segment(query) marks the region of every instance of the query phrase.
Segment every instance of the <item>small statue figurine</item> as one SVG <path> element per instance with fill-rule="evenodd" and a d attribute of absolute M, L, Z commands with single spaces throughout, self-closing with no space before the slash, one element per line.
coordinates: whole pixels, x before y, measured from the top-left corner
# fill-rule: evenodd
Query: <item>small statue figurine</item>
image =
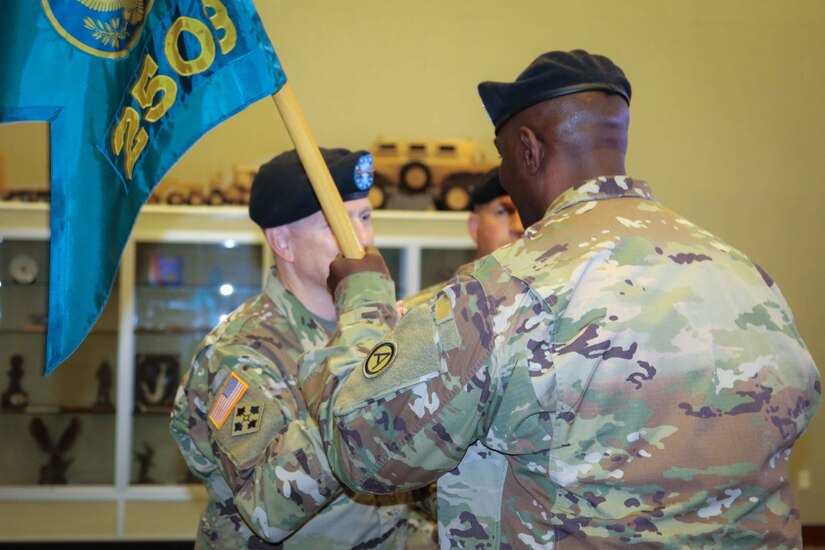
<path fill-rule="evenodd" d="M 49 461 L 41 467 L 38 483 L 48 485 L 67 484 L 66 472 L 73 460 L 65 458 L 65 453 L 72 447 L 80 431 L 81 425 L 78 417 L 72 417 L 69 425 L 63 433 L 57 446 L 53 444 L 47 428 L 41 418 L 34 417 L 30 425 L 30 432 L 38 444 L 41 450 L 49 455 Z"/>
<path fill-rule="evenodd" d="M 108 409 L 113 409 L 113 406 L 110 395 L 113 382 L 113 374 L 112 369 L 108 361 L 103 361 L 97 371 L 96 376 L 98 382 L 97 393 L 97 398 L 95 404 L 95 408 Z"/>
<path fill-rule="evenodd" d="M 170 408 L 173 403 L 179 377 L 179 361 L 177 356 L 165 354 L 152 354 L 142 355 L 136 356 L 136 409 L 143 411 L 154 409 Z"/>
<path fill-rule="evenodd" d="M 2 395 L 2 409 L 23 409 L 28 403 L 28 395 L 23 391 L 21 381 L 24 373 L 22 368 L 23 358 L 21 355 L 14 355 L 11 359 L 11 368 L 8 372 L 9 378 L 9 385 L 6 391 Z"/>
<path fill-rule="evenodd" d="M 154 449 L 147 443 L 143 442 L 144 452 L 135 452 L 136 459 L 139 465 L 137 480 L 137 484 L 150 484 L 155 482 L 149 475 L 149 470 L 155 464 L 153 463 Z"/>

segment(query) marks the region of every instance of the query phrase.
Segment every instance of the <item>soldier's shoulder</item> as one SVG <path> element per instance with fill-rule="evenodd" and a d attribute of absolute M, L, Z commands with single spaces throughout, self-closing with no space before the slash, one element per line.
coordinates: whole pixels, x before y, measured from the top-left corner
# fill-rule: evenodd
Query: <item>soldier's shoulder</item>
<path fill-rule="evenodd" d="M 405 306 L 409 309 L 418 305 L 429 302 L 436 294 L 440 290 L 450 282 L 448 281 L 442 281 L 425 288 L 413 295 L 404 299 Z"/>
<path fill-rule="evenodd" d="M 201 347 L 211 346 L 215 347 L 254 344 L 273 339 L 280 339 L 291 332 L 289 319 L 285 317 L 265 295 L 259 295 L 249 300 L 240 306 L 227 316 L 213 329 L 201 343 Z"/>

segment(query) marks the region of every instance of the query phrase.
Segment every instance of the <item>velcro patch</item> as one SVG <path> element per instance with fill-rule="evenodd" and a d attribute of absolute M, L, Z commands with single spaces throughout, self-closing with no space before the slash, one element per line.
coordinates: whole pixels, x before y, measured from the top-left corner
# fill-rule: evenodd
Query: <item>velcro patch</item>
<path fill-rule="evenodd" d="M 293 417 L 287 417 L 288 411 L 296 406 L 291 397 L 284 395 L 284 399 L 279 398 L 277 391 L 273 391 L 272 385 L 268 374 L 264 374 L 242 371 L 241 375 L 250 386 L 243 397 L 231 410 L 231 415 L 221 430 L 212 430 L 212 437 L 222 452 L 239 471 L 248 469 L 266 459 L 267 449 L 280 435 L 285 433 Z M 303 421 L 295 418 L 296 430 L 303 430 Z M 289 389 L 284 384 L 283 391 L 292 395 Z M 253 407 L 264 404 L 256 412 Z M 280 379 L 281 374 L 276 374 L 276 380 Z"/>
<path fill-rule="evenodd" d="M 260 429 L 261 422 L 263 417 L 263 403 L 258 402 L 254 403 L 246 403 L 236 406 L 232 427 L 232 436 L 244 435 L 256 432 Z"/>
<path fill-rule="evenodd" d="M 365 371 L 363 376 L 349 376 L 337 396 L 335 407 L 335 415 L 340 416 L 364 407 L 369 402 L 401 389 L 408 388 L 437 376 L 446 370 L 446 365 L 440 357 L 440 347 L 430 309 L 426 307 L 418 307 L 412 309 L 399 320 L 395 330 L 395 334 L 403 334 L 403 341 L 397 343 L 392 369 L 383 368 L 381 376 L 369 377 Z M 372 350 L 376 352 L 381 344 L 392 343 L 385 341 Z M 368 364 L 365 360 L 363 372 Z"/>
<path fill-rule="evenodd" d="M 241 379 L 237 374 L 232 372 L 223 387 L 210 412 L 209 419 L 217 429 L 221 428 L 237 403 L 246 392 L 248 388 L 248 384 Z"/>
<path fill-rule="evenodd" d="M 452 304 L 450 298 L 444 292 L 438 295 L 435 306 L 435 323 L 440 324 L 452 318 Z"/>

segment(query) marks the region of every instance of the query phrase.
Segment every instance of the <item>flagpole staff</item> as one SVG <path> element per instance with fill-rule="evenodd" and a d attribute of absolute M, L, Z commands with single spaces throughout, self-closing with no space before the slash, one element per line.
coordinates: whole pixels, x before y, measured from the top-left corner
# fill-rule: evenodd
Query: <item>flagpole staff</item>
<path fill-rule="evenodd" d="M 306 121 L 288 81 L 272 97 L 279 111 L 316 195 L 329 224 L 338 242 L 343 254 L 346 258 L 361 259 L 364 255 L 364 249 L 349 218 L 340 195 Z"/>

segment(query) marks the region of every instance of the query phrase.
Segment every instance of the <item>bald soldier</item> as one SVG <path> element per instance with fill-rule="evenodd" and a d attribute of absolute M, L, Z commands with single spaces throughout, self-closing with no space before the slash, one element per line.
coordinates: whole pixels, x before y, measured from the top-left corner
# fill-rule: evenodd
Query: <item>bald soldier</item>
<path fill-rule="evenodd" d="M 332 467 L 350 487 L 380 493 L 408 489 L 438 480 L 438 519 L 442 548 L 593 548 L 635 545 L 676 548 L 801 548 L 801 525 L 790 483 L 788 460 L 792 445 L 807 427 L 822 398 L 819 374 L 794 325 L 792 313 L 774 281 L 741 252 L 657 202 L 649 184 L 625 174 L 631 87 L 623 72 L 607 58 L 578 50 L 542 54 L 511 83 L 485 82 L 478 89 L 495 127 L 501 178 L 528 228 L 524 237 L 467 266 L 429 304 L 412 309 L 396 322 L 392 285 L 381 257 L 372 251 L 362 260 L 335 260 L 330 269 L 341 330 L 327 348 L 307 355 L 301 363 L 301 387 L 319 424 Z"/>
<path fill-rule="evenodd" d="M 278 155 L 260 168 L 251 188 L 249 215 L 261 227 L 275 258 L 275 267 L 268 273 L 263 292 L 240 306 L 204 339 L 178 389 L 170 428 L 191 471 L 205 483 L 209 500 L 201 517 L 196 542 L 196 548 L 403 548 L 406 535 L 407 506 L 380 506 L 375 495 L 355 495 L 341 486 L 327 465 L 315 420 L 310 418 L 297 384 L 297 359 L 301 353 L 324 345 L 337 326 L 332 297 L 325 286 L 329 265 L 339 250 L 295 151 Z M 341 149 L 321 149 L 359 239 L 367 246 L 374 243 L 368 190 L 372 183 L 372 158 L 367 152 Z"/>

